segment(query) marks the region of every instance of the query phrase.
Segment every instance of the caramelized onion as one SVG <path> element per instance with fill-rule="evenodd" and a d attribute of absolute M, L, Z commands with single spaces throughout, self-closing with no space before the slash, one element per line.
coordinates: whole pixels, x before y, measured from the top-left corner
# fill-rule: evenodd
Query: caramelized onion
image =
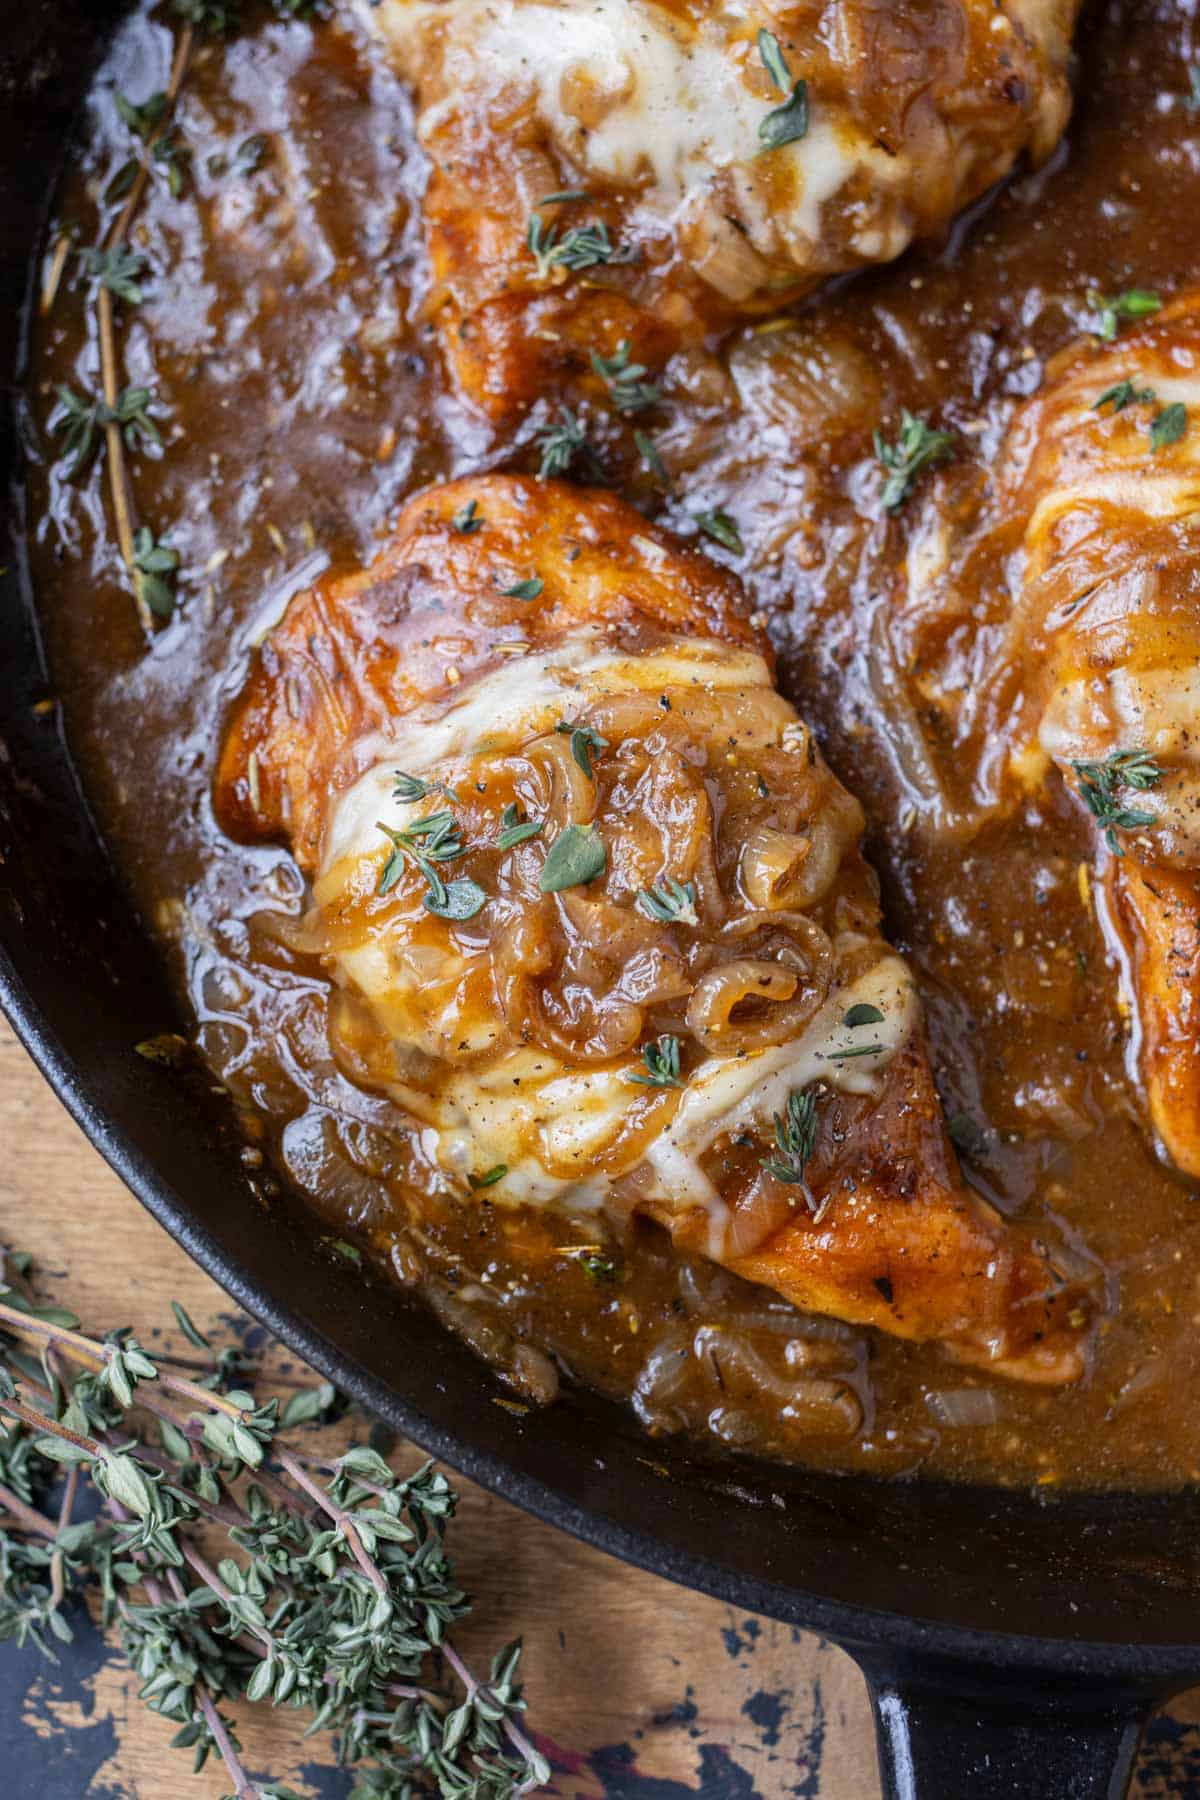
<path fill-rule="evenodd" d="M 743 957 L 717 966 L 702 977 L 691 996 L 686 1015 L 688 1028 L 710 1053 L 727 1056 L 779 1045 L 798 1035 L 820 1007 L 828 993 L 831 976 L 831 959 L 825 939 L 825 955 L 815 958 L 806 971 L 777 963 Z M 749 1016 L 735 1017 L 738 1007 L 754 1006 Z"/>
<path fill-rule="evenodd" d="M 821 901 L 832 886 L 846 851 L 857 835 L 857 820 L 850 821 L 838 807 L 826 804 L 805 834 L 786 832 L 764 824 L 752 832 L 744 845 L 739 864 L 739 876 L 743 894 L 758 909 L 805 909 Z"/>
<path fill-rule="evenodd" d="M 843 1381 L 804 1374 L 777 1376 L 758 1352 L 742 1338 L 733 1336 L 721 1327 L 700 1327 L 693 1340 L 693 1356 L 719 1369 L 724 1385 L 733 1381 L 748 1395 L 767 1398 L 779 1407 L 779 1425 L 802 1435 L 852 1436 L 859 1430 L 863 1419 L 862 1405 L 855 1391 Z M 710 1416 L 709 1426 L 725 1437 L 715 1417 Z"/>

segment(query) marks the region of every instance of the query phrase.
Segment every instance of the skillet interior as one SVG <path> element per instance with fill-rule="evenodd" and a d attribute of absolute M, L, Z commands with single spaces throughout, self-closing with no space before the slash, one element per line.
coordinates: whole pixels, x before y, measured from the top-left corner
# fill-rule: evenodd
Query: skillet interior
<path fill-rule="evenodd" d="M 806 1624 L 844 1641 L 926 1649 L 994 1662 L 1167 1681 L 1200 1664 L 1195 1635 L 1197 1512 L 1194 1495 L 1043 1495 L 926 1483 L 887 1484 L 742 1463 L 715 1465 L 681 1442 L 651 1445 L 622 1409 L 583 1392 L 522 1421 L 492 1403 L 496 1383 L 474 1356 L 423 1312 L 326 1256 L 285 1201 L 267 1206 L 249 1189 L 231 1119 L 204 1082 L 182 1093 L 180 1074 L 146 1065 L 130 1045 L 173 1024 L 174 1003 L 154 951 L 106 859 L 70 761 L 58 712 L 33 710 L 51 690 L 40 652 L 23 554 L 16 418 L 7 420 L 1 453 L 14 502 L 0 614 L 0 999 L 66 1104 L 145 1204 L 233 1295 L 314 1364 L 453 1466 L 598 1546 L 745 1607 Z M 0 351 L 19 382 L 28 257 L 77 103 L 98 49 L 104 19 L 93 5 L 20 6 L 5 4 L 0 71 Z"/>

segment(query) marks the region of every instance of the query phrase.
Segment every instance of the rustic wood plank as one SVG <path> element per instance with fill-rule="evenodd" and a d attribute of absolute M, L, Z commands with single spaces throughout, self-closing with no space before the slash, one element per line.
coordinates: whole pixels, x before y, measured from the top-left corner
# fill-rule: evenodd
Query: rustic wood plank
<path fill-rule="evenodd" d="M 783 1800 L 875 1800 L 878 1790 L 871 1719 L 862 1680 L 850 1659 L 830 1644 L 633 1571 L 545 1527 L 481 1490 L 460 1482 L 463 1498 L 452 1539 L 460 1575 L 478 1605 L 464 1644 L 480 1656 L 519 1632 L 525 1639 L 530 1716 L 556 1766 L 554 1792 L 568 1800 Z M 33 1251 L 43 1275 L 94 1330 L 127 1323 L 150 1342 L 177 1297 L 204 1328 L 229 1322 L 230 1302 L 142 1210 L 79 1133 L 5 1026 L 0 1024 L 0 1230 L 6 1242 Z M 57 1670 L 32 1654 L 0 1649 L 0 1728 L 6 1747 L 5 1794 L 49 1800 L 184 1798 L 217 1800 L 228 1788 L 215 1768 L 191 1780 L 186 1757 L 168 1748 L 172 1728 L 145 1711 L 118 1656 L 85 1624 Z M 297 1721 L 256 1710 L 241 1717 L 248 1766 L 314 1796 L 343 1796 L 350 1786 L 317 1740 L 301 1741 Z M 1153 1723 L 1143 1755 L 1136 1800 L 1200 1796 L 1200 1694 Z"/>

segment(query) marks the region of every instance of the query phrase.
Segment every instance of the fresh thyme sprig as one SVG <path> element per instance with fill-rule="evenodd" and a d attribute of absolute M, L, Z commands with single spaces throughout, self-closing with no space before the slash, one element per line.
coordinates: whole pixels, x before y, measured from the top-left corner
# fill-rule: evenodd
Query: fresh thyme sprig
<path fill-rule="evenodd" d="M 818 1100 L 815 1090 L 808 1088 L 789 1092 L 783 1116 L 776 1114 L 773 1119 L 776 1154 L 763 1160 L 763 1168 L 774 1179 L 786 1185 L 803 1185 L 806 1180 L 807 1165 L 814 1150 L 818 1126 Z"/>
<path fill-rule="evenodd" d="M 629 1082 L 654 1088 L 678 1088 L 683 1086 L 680 1057 L 681 1047 L 679 1037 L 672 1035 L 663 1035 L 654 1042 L 644 1046 L 642 1052 L 644 1071 L 627 1073 L 625 1079 Z"/>
<path fill-rule="evenodd" d="M 887 474 L 879 501 L 886 512 L 897 512 L 911 496 L 918 474 L 925 469 L 952 456 L 956 447 L 952 433 L 930 427 L 926 421 L 902 408 L 900 435 L 894 444 L 887 443 L 877 429 L 873 435 L 875 454 Z"/>
<path fill-rule="evenodd" d="M 696 905 L 696 888 L 692 882 L 681 882 L 669 877 L 649 889 L 642 889 L 637 896 L 635 904 L 649 918 L 660 923 L 679 923 L 694 926 L 699 923 Z"/>
<path fill-rule="evenodd" d="M 383 897 L 397 884 L 406 862 L 411 862 L 425 878 L 428 887 L 422 902 L 430 913 L 455 921 L 465 921 L 477 915 L 487 901 L 487 894 L 474 880 L 465 877 L 445 882 L 434 865 L 454 860 L 464 854 L 465 848 L 457 821 L 448 810 L 441 810 L 398 828 L 379 822 L 377 827 L 391 841 L 392 849 L 382 868 L 376 892 Z"/>
<path fill-rule="evenodd" d="M 60 410 L 51 419 L 51 430 L 62 435 L 64 456 L 70 458 L 69 477 L 74 480 L 87 468 L 109 426 L 115 427 L 126 447 L 133 449 L 143 439 L 161 447 L 162 439 L 149 411 L 155 397 L 149 389 L 129 387 L 118 393 L 112 406 L 103 398 L 84 399 L 66 385 L 59 385 L 57 394 Z"/>
<path fill-rule="evenodd" d="M 529 218 L 527 230 L 527 246 L 535 261 L 537 276 L 543 280 L 559 268 L 572 271 L 581 271 L 615 260 L 628 260 L 613 244 L 604 221 L 593 221 L 581 226 L 571 227 L 560 234 L 557 225 L 548 225 L 536 211 Z"/>
<path fill-rule="evenodd" d="M 224 1707 L 236 1699 L 309 1709 L 312 1729 L 333 1732 L 340 1763 L 359 1765 L 359 1800 L 409 1800 L 422 1793 L 452 1800 L 511 1800 L 547 1783 L 551 1771 L 520 1725 L 519 1643 L 502 1649 L 481 1681 L 447 1636 L 470 1609 L 445 1551 L 445 1529 L 457 1501 L 444 1476 L 428 1464 L 402 1480 L 370 1444 L 323 1456 L 284 1435 L 300 1424 L 328 1418 L 337 1398 L 327 1385 L 264 1401 L 242 1385 L 256 1378 L 240 1352 L 216 1354 L 179 1307 L 176 1314 L 200 1361 L 148 1352 L 125 1331 L 95 1341 L 61 1308 L 39 1305 L 27 1285 L 28 1259 L 9 1254 L 0 1289 L 0 1637 L 35 1645 L 48 1657 L 73 1637 L 72 1613 L 86 1589 L 96 1589 L 102 1625 L 116 1626 L 148 1706 L 178 1724 L 175 1745 L 192 1751 L 197 1769 L 213 1754 L 222 1759 L 239 1800 L 286 1800 L 288 1790 L 251 1779 Z M 90 1483 L 99 1509 L 81 1504 Z M 213 1556 L 212 1545 L 223 1536 L 227 1554 Z"/>
<path fill-rule="evenodd" d="M 558 422 L 545 428 L 536 440 L 540 456 L 538 479 L 566 477 L 577 461 L 582 462 L 589 476 L 596 481 L 603 479 L 603 468 L 588 438 L 586 428 L 576 414 L 565 407 L 560 407 Z"/>
<path fill-rule="evenodd" d="M 592 370 L 605 384 L 613 404 L 621 413 L 632 414 L 655 405 L 661 397 L 660 388 L 644 379 L 649 372 L 646 366 L 630 361 L 631 344 L 629 339 L 623 339 L 611 357 L 604 358 L 594 351 L 590 352 Z"/>
<path fill-rule="evenodd" d="M 1118 857 L 1124 853 L 1116 834 L 1118 830 L 1132 830 L 1155 824 L 1155 815 L 1143 809 L 1125 805 L 1118 797 L 1119 789 L 1146 791 L 1158 785 L 1164 772 L 1149 752 L 1143 749 L 1114 751 L 1103 760 L 1075 760 L 1070 764 L 1078 779 L 1080 795 L 1102 829 L 1107 848 Z"/>

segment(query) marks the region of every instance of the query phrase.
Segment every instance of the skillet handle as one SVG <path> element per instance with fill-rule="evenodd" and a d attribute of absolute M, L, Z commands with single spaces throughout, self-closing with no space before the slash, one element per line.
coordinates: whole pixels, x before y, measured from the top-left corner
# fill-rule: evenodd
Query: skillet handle
<path fill-rule="evenodd" d="M 1141 1691 L 1099 1689 L 1028 1677 L 1015 1683 L 998 1671 L 966 1672 L 961 1665 L 941 1673 L 934 1668 L 878 1663 L 874 1657 L 859 1656 L 875 1711 L 883 1800 L 1064 1800 L 1125 1800 L 1142 1725 L 1157 1696 Z"/>

